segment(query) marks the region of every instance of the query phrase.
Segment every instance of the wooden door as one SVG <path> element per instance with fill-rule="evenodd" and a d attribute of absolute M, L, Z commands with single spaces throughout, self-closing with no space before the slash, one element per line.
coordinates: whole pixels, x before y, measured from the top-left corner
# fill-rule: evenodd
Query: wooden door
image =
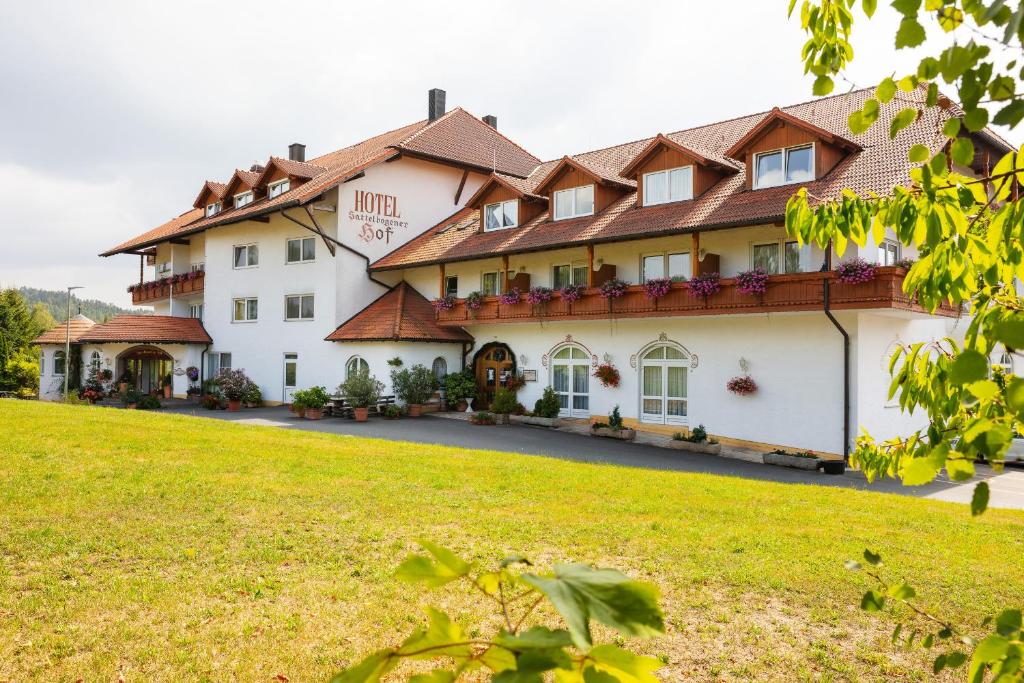
<path fill-rule="evenodd" d="M 514 369 L 514 361 L 511 351 L 506 347 L 502 345 L 486 349 L 476 360 L 477 397 L 474 403 L 474 409 L 483 410 L 488 409 L 498 388 L 504 386 Z"/>

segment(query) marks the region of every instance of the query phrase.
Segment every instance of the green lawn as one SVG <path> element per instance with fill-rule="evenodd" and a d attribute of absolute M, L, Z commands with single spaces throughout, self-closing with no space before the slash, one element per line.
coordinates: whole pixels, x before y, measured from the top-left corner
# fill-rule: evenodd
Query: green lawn
<path fill-rule="evenodd" d="M 1024 550 L 1024 513 L 992 511 L 974 521 L 963 506 L 833 488 L 773 484 L 721 477 L 570 463 L 552 459 L 241 426 L 216 420 L 0 400 L 0 680 L 116 680 L 223 680 L 322 679 L 371 647 L 395 641 L 433 603 L 462 618 L 481 608 L 474 598 L 425 591 L 394 582 L 390 573 L 422 536 L 489 563 L 514 550 L 542 563 L 572 559 L 612 566 L 660 585 L 669 628 L 666 637 L 633 645 L 667 661 L 663 679 L 886 680 L 918 678 L 926 656 L 896 649 L 888 642 L 889 622 L 856 609 L 864 579 L 841 568 L 867 545 L 883 552 L 894 574 L 934 586 L 923 596 L 941 613 L 973 624 L 1002 604 L 1024 602 L 1019 562 Z"/>

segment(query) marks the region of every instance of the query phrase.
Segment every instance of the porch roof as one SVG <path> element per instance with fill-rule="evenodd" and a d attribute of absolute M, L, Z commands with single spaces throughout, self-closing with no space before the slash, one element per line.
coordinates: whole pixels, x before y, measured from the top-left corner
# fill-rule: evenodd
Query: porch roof
<path fill-rule="evenodd" d="M 70 319 L 69 323 L 65 324 L 60 324 L 48 330 L 32 341 L 35 344 L 65 344 L 69 339 L 71 343 L 78 343 L 81 336 L 97 324 L 87 317 L 81 314 L 77 314 Z"/>
<path fill-rule="evenodd" d="M 443 327 L 437 324 L 433 305 L 406 282 L 402 281 L 341 325 L 327 337 L 326 341 L 384 341 L 449 342 L 460 343 L 473 341 L 473 337 L 461 327 Z"/>
<path fill-rule="evenodd" d="M 83 343 L 123 342 L 136 343 L 152 343 L 211 344 L 212 340 L 199 319 L 173 316 L 125 315 L 119 315 L 108 322 L 94 326 L 80 336 L 79 341 Z"/>

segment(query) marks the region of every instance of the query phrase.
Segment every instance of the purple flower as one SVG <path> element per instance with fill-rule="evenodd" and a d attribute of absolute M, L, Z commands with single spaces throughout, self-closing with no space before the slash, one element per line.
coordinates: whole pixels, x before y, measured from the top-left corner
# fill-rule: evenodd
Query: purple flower
<path fill-rule="evenodd" d="M 433 307 L 436 313 L 443 311 L 448 311 L 454 308 L 455 304 L 455 297 L 452 295 L 446 295 L 446 296 L 434 299 L 432 302 Z"/>
<path fill-rule="evenodd" d="M 721 286 L 718 272 L 703 275 L 699 275 L 689 280 L 688 287 L 693 295 L 706 298 L 720 291 Z"/>
<path fill-rule="evenodd" d="M 668 294 L 671 289 L 672 280 L 669 278 L 653 278 L 648 280 L 644 284 L 645 294 L 650 299 L 657 299 Z"/>
<path fill-rule="evenodd" d="M 572 303 L 580 299 L 584 292 L 584 287 L 580 285 L 574 285 L 570 284 L 562 288 L 560 292 L 562 299 L 567 303 Z"/>
<path fill-rule="evenodd" d="M 530 289 L 527 294 L 527 301 L 533 305 L 538 305 L 546 303 L 551 300 L 553 293 L 551 289 L 543 286 L 535 286 Z"/>
<path fill-rule="evenodd" d="M 739 273 L 736 278 L 737 288 L 740 292 L 746 294 L 759 295 L 764 294 L 767 288 L 768 276 L 761 268 L 756 268 L 751 270 Z"/>
<path fill-rule="evenodd" d="M 483 297 L 481 293 L 477 291 L 473 291 L 465 298 L 465 304 L 468 310 L 473 311 L 477 311 L 482 307 Z"/>
<path fill-rule="evenodd" d="M 519 303 L 521 299 L 521 292 L 518 287 L 514 287 L 507 292 L 500 295 L 499 298 L 499 302 L 503 305 L 513 305 Z"/>
<path fill-rule="evenodd" d="M 628 283 L 618 278 L 611 278 L 600 286 L 600 295 L 606 299 L 614 299 L 624 296 L 628 287 Z"/>
<path fill-rule="evenodd" d="M 859 284 L 868 282 L 874 279 L 877 273 L 875 265 L 868 262 L 861 258 L 857 257 L 842 263 L 836 268 L 836 275 L 838 280 L 846 284 Z"/>

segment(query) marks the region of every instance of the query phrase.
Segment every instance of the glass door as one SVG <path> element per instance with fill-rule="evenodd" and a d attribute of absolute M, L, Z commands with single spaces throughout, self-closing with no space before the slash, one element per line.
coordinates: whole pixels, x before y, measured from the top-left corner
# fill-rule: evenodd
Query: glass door
<path fill-rule="evenodd" d="M 297 353 L 286 353 L 284 356 L 284 377 L 283 402 L 289 405 L 292 401 L 292 395 L 296 389 L 297 385 Z"/>
<path fill-rule="evenodd" d="M 588 354 L 580 347 L 570 346 L 558 351 L 552 358 L 552 387 L 560 398 L 560 417 L 589 417 L 589 394 L 590 360 Z"/>
<path fill-rule="evenodd" d="M 647 352 L 641 360 L 641 421 L 646 423 L 661 424 L 686 424 L 688 404 L 687 393 L 687 358 L 683 352 L 673 346 L 658 346 Z"/>

